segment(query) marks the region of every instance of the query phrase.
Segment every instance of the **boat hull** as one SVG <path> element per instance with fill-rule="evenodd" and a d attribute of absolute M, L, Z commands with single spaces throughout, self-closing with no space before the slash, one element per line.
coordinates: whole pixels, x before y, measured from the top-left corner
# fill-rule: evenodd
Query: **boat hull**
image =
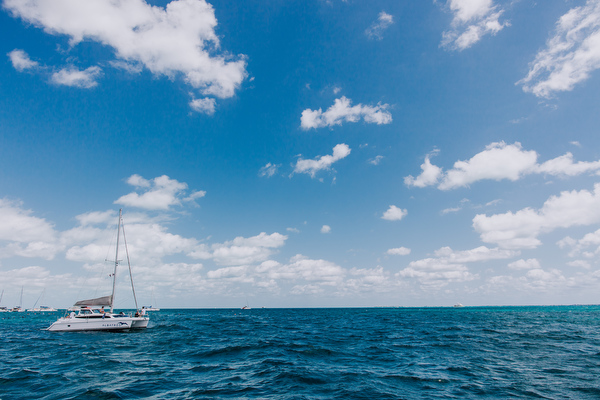
<path fill-rule="evenodd" d="M 130 329 L 139 329 L 147 327 L 149 320 L 147 317 L 140 317 L 118 316 L 119 317 L 95 318 L 67 317 L 60 318 L 50 326 L 46 330 L 55 332 L 66 331 L 120 331 Z"/>

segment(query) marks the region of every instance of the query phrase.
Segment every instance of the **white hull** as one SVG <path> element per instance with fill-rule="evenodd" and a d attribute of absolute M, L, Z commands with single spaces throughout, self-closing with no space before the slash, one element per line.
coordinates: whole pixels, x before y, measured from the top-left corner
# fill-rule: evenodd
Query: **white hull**
<path fill-rule="evenodd" d="M 96 315 L 90 316 L 69 316 L 60 318 L 47 329 L 49 331 L 114 331 L 132 329 L 146 328 L 149 321 L 149 317 L 138 317 L 122 316 L 115 314 L 112 315 L 108 314 L 103 318 Z"/>

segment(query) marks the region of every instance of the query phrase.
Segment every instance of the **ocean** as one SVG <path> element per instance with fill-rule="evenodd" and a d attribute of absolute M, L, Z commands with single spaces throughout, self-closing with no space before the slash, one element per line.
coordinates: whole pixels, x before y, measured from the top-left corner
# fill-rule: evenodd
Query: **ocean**
<path fill-rule="evenodd" d="M 558 306 L 551 307 L 382 308 L 286 309 L 168 309 L 150 313 L 151 321 L 148 329 L 128 332 L 49 332 L 44 330 L 59 314 L 0 313 L 0 399 L 370 399 L 600 399 L 600 306 Z"/>

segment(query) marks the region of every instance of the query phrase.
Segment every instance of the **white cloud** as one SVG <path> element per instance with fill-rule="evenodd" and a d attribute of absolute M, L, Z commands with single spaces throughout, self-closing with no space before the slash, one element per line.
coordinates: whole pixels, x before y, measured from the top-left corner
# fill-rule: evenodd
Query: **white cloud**
<path fill-rule="evenodd" d="M 381 161 L 384 157 L 385 156 L 378 155 L 374 158 L 369 160 L 368 162 L 373 165 L 379 165 Z"/>
<path fill-rule="evenodd" d="M 382 35 L 385 30 L 393 23 L 393 16 L 382 11 L 379 15 L 377 20 L 367 29 L 366 29 L 365 33 L 370 39 L 374 39 L 381 40 L 383 36 Z"/>
<path fill-rule="evenodd" d="M 562 249 L 568 247 L 570 247 L 569 257 L 578 257 L 583 256 L 587 258 L 593 258 L 600 254 L 600 228 L 594 232 L 586 234 L 582 239 L 576 240 L 568 236 L 556 243 Z"/>
<path fill-rule="evenodd" d="M 325 233 L 324 234 L 332 232 L 331 231 L 331 227 L 328 225 L 323 225 L 321 229 L 321 233 Z"/>
<path fill-rule="evenodd" d="M 130 193 L 119 198 L 114 203 L 151 210 L 166 210 L 175 205 L 180 205 L 182 201 L 192 201 L 203 196 L 207 193 L 203 191 L 194 191 L 190 196 L 186 197 L 184 195 L 189 186 L 186 183 L 180 182 L 165 175 L 155 178 L 152 180 L 147 180 L 136 174 L 130 177 L 127 182 L 138 189 L 145 190 L 142 194 L 135 192 Z"/>
<path fill-rule="evenodd" d="M 237 266 L 246 265 L 258 263 L 266 260 L 273 254 L 275 249 L 283 246 L 288 236 L 280 234 L 276 232 L 269 235 L 263 232 L 258 235 L 249 238 L 237 237 L 233 240 L 222 243 L 213 244 L 210 248 L 207 246 L 199 246 L 188 254 L 192 257 L 204 259 L 213 259 L 218 265 Z"/>
<path fill-rule="evenodd" d="M 436 166 L 430 163 L 430 156 L 438 153 L 438 151 L 435 151 L 430 154 L 426 155 L 424 163 L 421 165 L 422 173 L 416 178 L 410 175 L 404 178 L 404 183 L 408 186 L 413 186 L 422 188 L 428 186 L 436 184 L 439 180 L 442 175 L 442 168 Z"/>
<path fill-rule="evenodd" d="M 96 80 L 101 74 L 101 69 L 95 65 L 84 70 L 80 70 L 73 66 L 69 67 L 61 70 L 52 74 L 51 79 L 52 82 L 59 85 L 82 88 L 87 89 L 95 87 L 98 84 Z"/>
<path fill-rule="evenodd" d="M 499 20 L 504 11 L 494 4 L 492 0 L 448 0 L 447 5 L 454 16 L 451 25 L 451 29 L 443 33 L 443 39 L 441 45 L 448 48 L 461 51 L 470 47 L 479 41 L 485 35 L 490 34 L 494 35 L 510 24 L 506 22 L 501 23 Z"/>
<path fill-rule="evenodd" d="M 514 181 L 531 171 L 534 167 L 537 159 L 537 154 L 533 151 L 522 151 L 520 143 L 516 143 L 512 145 L 507 145 L 503 142 L 489 144 L 484 151 L 479 153 L 467 161 L 457 161 L 454 165 L 453 169 L 446 172 L 442 181 L 439 186 L 440 189 L 444 190 L 467 186 L 472 183 L 480 180 L 487 179 L 499 180 L 506 179 Z"/>
<path fill-rule="evenodd" d="M 74 46 L 85 40 L 95 41 L 113 49 L 117 60 L 133 65 L 143 65 L 154 74 L 173 78 L 182 75 L 186 82 L 205 96 L 214 96 L 222 98 L 232 97 L 246 76 L 245 56 L 233 57 L 225 52 L 218 53 L 220 44 L 215 29 L 217 23 L 212 6 L 203 0 L 183 0 L 173 1 L 164 8 L 150 5 L 143 1 L 136 0 L 126 1 L 33 0 L 5 0 L 2 5 L 13 14 L 53 35 L 67 35 L 70 39 L 70 45 Z"/>
<path fill-rule="evenodd" d="M 470 272 L 464 264 L 476 262 L 483 262 L 491 260 L 511 258 L 519 254 L 518 252 L 496 248 L 491 249 L 484 246 L 479 247 L 471 250 L 459 251 L 455 251 L 448 247 L 441 248 L 434 253 L 435 257 L 423 259 L 411 262 L 408 267 L 395 274 L 400 278 L 410 278 L 417 279 L 422 285 L 430 287 L 440 288 L 452 282 L 464 282 L 476 279 L 478 276 Z"/>
<path fill-rule="evenodd" d="M 189 104 L 192 109 L 197 112 L 202 113 L 209 115 L 213 115 L 215 112 L 216 102 L 214 98 L 204 98 L 202 99 L 193 99 Z"/>
<path fill-rule="evenodd" d="M 531 259 L 523 260 L 525 259 L 521 259 L 514 262 L 508 264 L 508 268 L 518 270 L 524 270 L 537 269 L 541 268 L 539 261 L 536 259 Z"/>
<path fill-rule="evenodd" d="M 390 205 L 389 209 L 383 214 L 382 219 L 388 220 L 391 221 L 396 221 L 400 220 L 407 215 L 407 210 L 405 209 L 401 209 L 393 205 Z"/>
<path fill-rule="evenodd" d="M 314 160 L 309 160 L 300 158 L 297 162 L 293 172 L 296 173 L 303 173 L 310 174 L 314 178 L 317 172 L 321 170 L 329 170 L 332 164 L 346 157 L 350 154 L 351 150 L 348 145 L 342 143 L 337 145 L 333 149 L 333 154 L 331 155 L 322 156 Z"/>
<path fill-rule="evenodd" d="M 591 265 L 589 261 L 585 260 L 574 260 L 576 261 L 568 262 L 567 264 L 568 266 L 577 268 L 590 269 L 591 267 Z"/>
<path fill-rule="evenodd" d="M 301 121 L 301 127 L 307 130 L 312 128 L 329 127 L 342 124 L 342 122 L 357 122 L 362 118 L 366 123 L 387 124 L 392 123 L 392 117 L 390 112 L 386 111 L 389 106 L 386 104 L 379 104 L 376 106 L 366 106 L 359 104 L 355 106 L 351 106 L 351 100 L 344 96 L 335 100 L 333 105 L 327 111 L 306 109 L 302 112 Z"/>
<path fill-rule="evenodd" d="M 572 90 L 574 86 L 588 79 L 591 73 L 600 67 L 600 0 L 588 0 L 584 6 L 576 7 L 570 10 L 557 21 L 555 35 L 547 41 L 546 49 L 540 51 L 530 66 L 529 74 L 517 83 L 523 85 L 523 90 L 532 93 L 538 97 L 550 98 L 555 92 Z"/>
<path fill-rule="evenodd" d="M 455 207 L 451 208 L 447 208 L 441 211 L 442 216 L 443 215 L 451 213 L 455 213 L 461 211 L 462 209 L 462 207 Z"/>
<path fill-rule="evenodd" d="M 600 174 L 600 161 L 574 163 L 573 156 L 570 152 L 540 164 L 537 163 L 538 155 L 534 150 L 523 150 L 519 141 L 509 145 L 504 142 L 495 142 L 488 145 L 485 149 L 468 160 L 455 162 L 453 168 L 445 172 L 440 168 L 430 163 L 430 155 L 425 156 L 425 162 L 421 165 L 422 173 L 416 178 L 410 176 L 404 177 L 404 182 L 407 186 L 424 187 L 438 184 L 438 189 L 447 190 L 463 187 L 467 187 L 471 184 L 483 180 L 494 180 L 498 181 L 506 179 L 511 181 L 515 181 L 525 176 L 533 174 L 542 174 L 563 177 L 580 175 L 586 173 Z"/>
<path fill-rule="evenodd" d="M 404 247 L 398 247 L 400 248 L 396 248 L 388 249 L 386 253 L 386 254 L 393 255 L 400 255 L 405 256 L 403 255 L 408 255 L 411 253 L 411 249 Z"/>
<path fill-rule="evenodd" d="M 16 49 L 8 53 L 8 55 L 15 69 L 21 72 L 28 69 L 32 69 L 38 67 L 39 63 L 30 59 L 28 54 L 24 50 Z"/>
<path fill-rule="evenodd" d="M 185 238 L 179 235 L 169 233 L 165 227 L 152 221 L 148 216 L 128 214 L 124 217 L 126 226 L 128 251 L 136 265 L 159 265 L 163 257 L 190 253 L 198 247 L 198 243 L 196 239 Z M 88 225 L 83 225 L 64 232 L 62 236 L 63 240 L 71 245 L 67 250 L 65 257 L 69 260 L 90 263 L 96 263 L 106 258 L 107 250 L 106 238 L 111 236 L 116 229 L 116 214 L 111 225 L 104 225 L 100 228 Z"/>
<path fill-rule="evenodd" d="M 537 210 L 530 208 L 525 208 L 514 213 L 510 211 L 506 213 L 489 216 L 482 214 L 476 215 L 473 220 L 473 227 L 480 234 L 481 240 L 487 243 L 494 243 L 503 248 L 513 249 L 524 248 L 534 248 L 542 244 L 538 237 L 541 233 L 547 233 L 559 228 L 591 225 L 600 222 L 600 184 L 595 184 L 593 192 L 585 190 L 561 192 L 559 196 L 552 196 L 546 201 L 541 209 Z"/>
<path fill-rule="evenodd" d="M 344 269 L 334 263 L 321 259 L 317 260 L 311 259 L 301 255 L 296 255 L 290 259 L 290 263 L 282 264 L 272 261 L 263 264 L 256 270 L 271 279 L 294 281 L 303 280 L 311 282 L 319 282 L 326 285 L 332 286 L 337 284 L 341 284 L 346 273 Z"/>
<path fill-rule="evenodd" d="M 550 293 L 555 296 L 559 290 L 577 284 L 576 279 L 568 279 L 564 277 L 560 270 L 554 269 L 547 271 L 540 268 L 534 268 L 526 272 L 526 274 L 520 277 L 508 276 L 497 276 L 493 277 L 488 280 L 489 285 L 488 290 L 498 289 L 505 290 L 509 288 L 514 291 L 522 291 L 528 294 L 533 292 L 544 293 Z"/>
<path fill-rule="evenodd" d="M 600 161 L 590 162 L 581 162 L 573 163 L 573 154 L 569 152 L 564 155 L 545 162 L 538 166 L 535 171 L 539 173 L 547 174 L 555 176 L 573 176 L 580 175 L 584 173 L 593 172 L 597 174 L 600 169 Z"/>
<path fill-rule="evenodd" d="M 21 203 L 16 202 L 5 199 L 0 199 L 0 239 L 0 243 L 6 242 L 6 247 L 0 247 L 0 258 L 5 258 L 14 256 L 29 257 L 39 257 L 51 260 L 62 247 L 58 240 L 58 232 L 56 232 L 53 225 L 44 219 L 33 216 L 33 211 L 23 209 Z"/>
<path fill-rule="evenodd" d="M 260 177 L 265 177 L 269 178 L 275 175 L 277 172 L 280 165 L 273 164 L 269 163 L 268 163 L 260 169 L 259 174 Z"/>

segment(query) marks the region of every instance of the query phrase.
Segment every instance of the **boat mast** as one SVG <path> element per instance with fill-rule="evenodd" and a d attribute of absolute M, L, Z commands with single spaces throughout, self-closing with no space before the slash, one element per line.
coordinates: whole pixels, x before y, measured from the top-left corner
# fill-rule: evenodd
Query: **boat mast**
<path fill-rule="evenodd" d="M 124 225 L 122 225 L 124 244 L 126 252 L 128 266 L 131 284 L 134 299 L 136 307 L 136 311 L 139 310 L 133 280 L 131 267 L 126 238 Z"/>
<path fill-rule="evenodd" d="M 122 209 L 120 209 L 119 212 L 119 216 L 117 234 L 116 248 L 115 263 L 113 275 L 113 282 L 112 293 L 110 303 L 110 312 L 113 313 L 114 298 L 115 294 L 116 276 L 118 264 L 119 261 L 118 258 L 119 245 L 120 235 L 122 216 Z"/>

